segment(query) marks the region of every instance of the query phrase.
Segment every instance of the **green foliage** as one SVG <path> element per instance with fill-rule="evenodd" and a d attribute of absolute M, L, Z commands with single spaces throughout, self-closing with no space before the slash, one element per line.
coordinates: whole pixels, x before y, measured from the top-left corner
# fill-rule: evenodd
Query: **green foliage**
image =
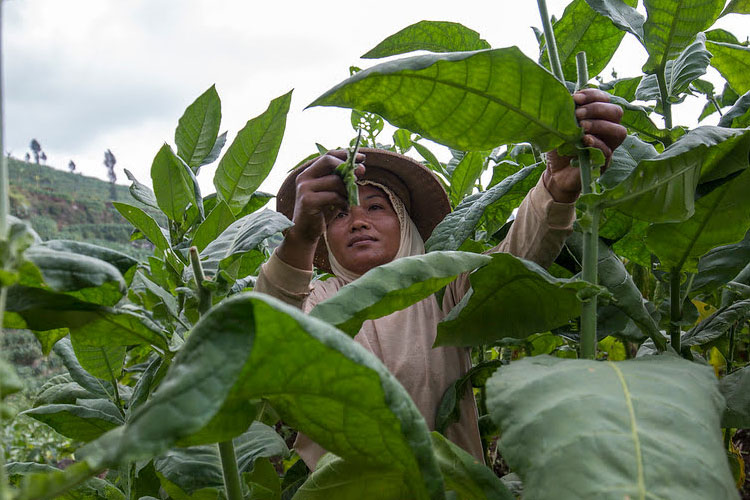
<path fill-rule="evenodd" d="M 748 207 L 747 50 L 730 32 L 709 29 L 724 6 L 721 0 L 646 0 L 646 18 L 627 0 L 573 0 L 555 26 L 565 75 L 574 80 L 573 58 L 578 49 L 588 52 L 588 70 L 595 74 L 608 64 L 625 33 L 633 34 L 648 51 L 647 74 L 600 84 L 624 110 L 623 123 L 630 134 L 579 204 L 576 229 L 550 274 L 534 264 L 506 254 L 480 255 L 503 240 L 514 210 L 542 175 L 543 152 L 553 148 L 576 156 L 580 134 L 568 88 L 517 49 L 491 49 L 478 33 L 456 23 L 422 21 L 394 34 L 366 55 L 378 58 L 422 49 L 437 53 L 394 60 L 359 71 L 312 104 L 352 107 L 351 123 L 375 147 L 386 120 L 398 127 L 389 150 L 416 152 L 439 178 L 455 208 L 427 240 L 428 255 L 407 257 L 371 270 L 307 314 L 262 294 L 241 292 L 254 286 L 259 269 L 292 222 L 263 208 L 272 195 L 256 191 L 275 164 L 292 96 L 285 93 L 243 128 L 222 155 L 227 133 L 220 134 L 221 102 L 213 85 L 189 106 L 177 124 L 174 146 L 164 144 L 152 164 L 153 191 L 127 171 L 133 202 L 116 204 L 102 218 L 72 217 L 72 212 L 94 213 L 98 200 L 78 200 L 71 193 L 88 189 L 89 179 L 60 173 L 60 185 L 77 187 L 55 196 L 35 165 L 24 165 L 15 175 L 28 182 L 13 195 L 16 208 L 35 218 L 44 236 L 142 241 L 154 254 L 138 260 L 100 246 L 58 239 L 42 243 L 27 226 L 12 218 L 10 238 L 0 243 L 3 291 L 8 293 L 4 326 L 33 329 L 10 351 L 22 378 L 37 377 L 27 392 L 4 400 L 3 415 L 26 410 L 1 432 L 10 439 L 8 472 L 19 498 L 154 498 L 165 493 L 172 498 L 514 498 L 520 482 L 497 479 L 491 470 L 430 428 L 407 393 L 381 362 L 352 339 L 364 321 L 389 315 L 435 294 L 440 304 L 446 286 L 466 286 L 469 291 L 438 327 L 436 345 L 472 346 L 477 365 L 447 387 L 434 423 L 442 431 L 460 418 L 458 403 L 469 390 L 475 392 L 488 465 L 499 470 L 498 452 L 523 481 L 523 497 L 737 498 L 721 442 L 721 426 L 747 427 L 750 268 L 747 264 Z M 730 105 L 718 127 L 672 127 L 671 109 L 691 93 L 708 97 L 704 114 Z M 288 451 L 293 427 L 329 451 L 309 478 L 303 461 Z M 40 431 L 67 436 L 57 450 L 25 448 L 18 435 Z M 218 160 L 214 194 L 202 197 L 196 179 L 202 166 Z M 585 333 L 592 317 L 601 362 L 569 359 L 588 355 Z M 720 96 L 701 78 L 710 62 L 728 80 Z M 40 347 L 68 372 L 34 370 Z M 75 449 L 76 462 L 63 471 L 21 462 L 54 463 Z M 451 147 L 451 161 L 442 163 L 423 138 Z M 598 267 L 598 284 L 582 281 L 577 273 Z M 17 380 L 2 370 L 0 388 L 17 390 Z M 731 1 L 722 14 L 746 12 L 745 1 Z M 657 103 L 654 108 L 632 104 L 638 97 Z M 53 200 L 44 212 L 37 211 L 38 199 Z M 664 117 L 664 129 L 649 118 L 654 112 Z"/>
<path fill-rule="evenodd" d="M 527 358 L 497 372 L 488 383 L 490 413 L 501 429 L 500 445 L 504 457 L 524 480 L 524 495 L 533 498 L 577 499 L 582 498 L 623 497 L 640 498 L 657 497 L 704 498 L 703 491 L 711 491 L 712 498 L 737 498 L 721 444 L 719 424 L 723 404 L 712 369 L 673 357 L 660 357 L 614 363 L 539 357 Z M 685 378 L 691 379 L 690 389 L 685 389 Z M 679 446 L 680 454 L 673 454 L 674 446 Z M 698 466 L 704 473 L 693 474 Z M 597 481 L 584 479 L 597 476 Z"/>

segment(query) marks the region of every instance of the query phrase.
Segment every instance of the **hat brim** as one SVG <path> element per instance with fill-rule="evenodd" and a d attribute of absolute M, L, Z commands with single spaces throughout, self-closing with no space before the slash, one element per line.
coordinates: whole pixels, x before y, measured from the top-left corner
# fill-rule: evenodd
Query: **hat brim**
<path fill-rule="evenodd" d="M 389 188 L 403 201 L 407 211 L 417 227 L 423 240 L 427 240 L 437 225 L 451 211 L 449 199 L 438 177 L 429 169 L 414 159 L 391 151 L 369 148 L 360 148 L 359 152 L 365 154 L 366 158 L 364 163 L 366 170 L 363 180 L 370 180 L 381 184 Z M 296 177 L 318 159 L 314 158 L 301 165 L 289 174 L 280 188 L 277 197 L 277 211 L 292 220 L 296 195 Z M 325 239 L 321 237 L 315 254 L 314 263 L 316 267 L 330 273 L 331 271 Z"/>

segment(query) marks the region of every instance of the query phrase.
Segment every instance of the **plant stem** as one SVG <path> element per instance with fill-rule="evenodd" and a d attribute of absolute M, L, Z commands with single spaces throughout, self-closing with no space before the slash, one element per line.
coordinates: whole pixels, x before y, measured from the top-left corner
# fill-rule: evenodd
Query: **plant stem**
<path fill-rule="evenodd" d="M 239 474 L 234 446 L 232 440 L 218 443 L 219 450 L 222 466 L 222 470 L 226 491 L 227 500 L 243 500 Z"/>
<path fill-rule="evenodd" d="M 669 98 L 665 76 L 665 68 L 663 67 L 658 68 L 656 73 L 660 94 L 665 126 L 668 130 L 672 128 L 672 122 L 671 105 L 669 102 Z"/>
<path fill-rule="evenodd" d="M 735 324 L 730 327 L 729 334 L 729 342 L 728 355 L 726 359 L 726 373 L 727 375 L 732 372 L 733 366 L 733 361 L 735 349 L 735 345 L 736 331 L 739 325 Z"/>
<path fill-rule="evenodd" d="M 671 310 L 669 327 L 670 331 L 671 347 L 678 353 L 680 353 L 680 349 L 681 331 L 679 323 L 682 315 L 681 306 L 680 281 L 680 270 L 674 267 L 670 272 L 670 300 Z"/>
<path fill-rule="evenodd" d="M 189 251 L 190 260 L 199 294 L 199 304 L 198 308 L 200 315 L 203 315 L 209 311 L 212 305 L 212 292 L 203 286 L 203 282 L 205 278 L 197 248 L 197 247 L 192 246 Z"/>
<path fill-rule="evenodd" d="M 590 227 L 584 230 L 583 241 L 583 263 L 582 276 L 583 280 L 596 285 L 598 281 L 598 228 L 600 213 L 599 208 L 591 208 L 588 212 L 591 222 Z M 597 296 L 593 297 L 582 304 L 581 319 L 581 356 L 585 359 L 594 359 L 596 355 L 597 337 L 596 333 L 597 327 Z M 592 177 L 592 170 L 589 152 L 582 149 L 579 154 L 579 168 L 581 177 L 582 191 L 584 195 L 592 193 L 594 189 Z M 578 83 L 579 89 L 589 81 L 585 53 L 579 52 L 576 56 Z"/>
<path fill-rule="evenodd" d="M 599 214 L 599 210 L 593 210 L 591 226 L 588 231 L 584 233 L 583 244 L 583 263 L 582 276 L 583 280 L 593 284 L 598 284 L 598 234 Z M 594 359 L 596 355 L 596 350 L 597 340 L 596 336 L 597 324 L 597 297 L 595 296 L 582 304 L 581 319 L 581 357 L 585 359 Z M 584 165 L 581 163 L 581 172 L 584 172 Z"/>
<path fill-rule="evenodd" d="M 587 85 L 589 78 L 587 67 L 587 61 L 585 52 L 581 51 L 576 54 L 577 74 L 577 80 L 576 89 L 579 90 L 583 88 Z"/>
<path fill-rule="evenodd" d="M 709 97 L 710 102 L 714 105 L 719 115 L 719 116 L 723 116 L 723 112 L 722 112 L 718 103 L 718 102 L 714 96 L 710 96 L 712 97 Z"/>
<path fill-rule="evenodd" d="M 538 8 L 542 22 L 550 65 L 553 73 L 559 81 L 560 80 L 564 85 L 565 80 L 560 61 L 553 29 L 550 20 L 547 9 L 546 0 L 537 0 Z"/>
<path fill-rule="evenodd" d="M 226 496 L 228 500 L 243 500 L 240 479 L 233 442 L 230 440 L 218 443 Z M 190 260 L 199 293 L 199 314 L 202 316 L 208 312 L 212 305 L 212 292 L 203 286 L 203 282 L 205 278 L 197 248 L 194 246 L 189 249 Z"/>

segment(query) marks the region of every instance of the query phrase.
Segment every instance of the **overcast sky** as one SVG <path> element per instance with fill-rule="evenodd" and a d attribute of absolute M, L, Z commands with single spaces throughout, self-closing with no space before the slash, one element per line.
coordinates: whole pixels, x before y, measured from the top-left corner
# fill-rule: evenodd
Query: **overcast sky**
<path fill-rule="evenodd" d="M 535 2 L 529 0 L 433 2 L 411 0 L 362 2 L 332 0 L 321 2 L 193 0 L 5 0 L 3 16 L 3 49 L 5 80 L 5 150 L 22 159 L 32 137 L 41 143 L 50 165 L 64 170 L 71 158 L 83 174 L 106 178 L 102 155 L 109 147 L 117 158 L 116 172 L 120 183 L 127 183 L 122 168 L 128 168 L 143 182 L 150 184 L 150 164 L 164 141 L 174 144 L 174 129 L 185 107 L 214 83 L 222 100 L 222 130 L 228 130 L 230 142 L 247 120 L 261 113 L 272 99 L 294 88 L 287 129 L 274 172 L 261 189 L 275 192 L 287 170 L 314 150 L 316 141 L 330 148 L 347 143 L 352 135 L 348 110 L 329 108 L 302 109 L 322 93 L 348 76 L 349 65 L 368 67 L 378 63 L 358 58 L 386 37 L 422 19 L 459 22 L 475 30 L 495 48 L 517 45 L 531 58 L 536 58 L 537 44 L 530 26 L 541 26 Z M 632 37 L 626 36 L 616 68 L 620 77 L 637 75 L 647 55 Z M 750 22 L 734 14 L 721 22 L 743 40 L 750 32 Z M 703 104 L 697 100 L 676 115 L 676 123 L 691 124 Z M 212 191 L 213 167 L 201 172 L 199 179 L 205 195 Z M 560 17 L 567 0 L 548 0 L 549 13 Z"/>

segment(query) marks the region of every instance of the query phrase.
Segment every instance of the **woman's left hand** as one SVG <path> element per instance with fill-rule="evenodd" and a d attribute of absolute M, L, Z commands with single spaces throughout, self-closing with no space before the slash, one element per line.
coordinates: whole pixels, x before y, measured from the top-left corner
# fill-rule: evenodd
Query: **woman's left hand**
<path fill-rule="evenodd" d="M 604 171 L 610 160 L 613 152 L 624 140 L 627 135 L 627 131 L 620 123 L 623 113 L 622 108 L 609 102 L 609 93 L 596 89 L 583 89 L 572 94 L 576 105 L 576 117 L 585 134 L 582 141 L 585 146 L 597 148 L 601 150 L 606 160 Z M 578 168 L 572 166 L 570 162 L 572 157 L 559 156 L 556 150 L 547 154 L 547 166 L 543 176 L 543 183 L 556 202 L 574 202 L 579 196 L 581 189 L 580 173 Z"/>

